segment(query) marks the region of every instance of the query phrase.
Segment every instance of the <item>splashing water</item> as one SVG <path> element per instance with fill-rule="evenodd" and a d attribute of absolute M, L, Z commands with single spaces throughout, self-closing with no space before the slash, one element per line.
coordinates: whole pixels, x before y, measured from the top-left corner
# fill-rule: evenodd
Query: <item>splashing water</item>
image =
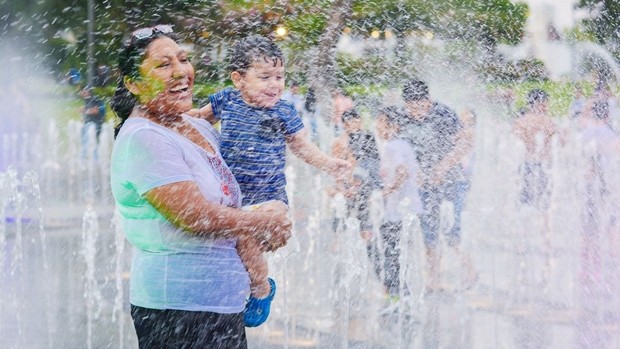
<path fill-rule="evenodd" d="M 383 315 L 384 289 L 373 269 L 355 219 L 348 216 L 344 197 L 328 193 L 333 180 L 292 158 L 287 173 L 295 232 L 287 247 L 269 255 L 270 269 L 280 284 L 270 320 L 258 329 L 248 329 L 251 348 L 309 347 L 320 348 L 424 348 L 447 347 L 478 348 L 554 348 L 615 347 L 620 341 L 620 297 L 612 292 L 620 287 L 617 271 L 620 247 L 617 218 L 620 192 L 616 178 L 620 170 L 618 158 L 610 161 L 601 177 L 590 179 L 587 169 L 594 149 L 565 117 L 557 121 L 566 134 L 552 145 L 552 160 L 542 171 L 549 181 L 549 208 L 545 212 L 520 202 L 525 149 L 512 134 L 510 120 L 499 105 L 487 99 L 485 89 L 461 61 L 469 61 L 469 57 L 450 58 L 445 54 L 446 44 L 436 40 L 433 47 L 411 57 L 410 63 L 430 85 L 433 96 L 457 109 L 470 104 L 478 111 L 473 176 L 462 221 L 463 241 L 459 248 L 471 256 L 478 280 L 470 288 L 463 279 L 466 272 L 456 252 L 442 245 L 441 282 L 447 286 L 443 292 L 425 293 L 425 251 L 419 218 L 406 213 L 400 247 L 400 277 L 407 289 L 401 287 L 396 313 Z M 109 156 L 112 145 L 112 124 L 104 125 L 97 157 L 81 158 L 80 122 L 43 121 L 24 108 L 24 103 L 7 103 L 5 94 L 0 105 L 24 115 L 25 124 L 11 116 L 0 132 L 0 348 L 134 348 L 136 340 L 128 313 L 126 277 L 130 254 L 112 207 L 108 179 Z M 374 128 L 374 112 L 382 100 L 399 102 L 398 88 L 381 95 L 360 96 L 357 102 L 366 113 L 367 127 Z M 321 149 L 328 150 L 334 138 L 330 125 L 322 125 L 318 141 Z M 373 197 L 371 218 L 375 227 L 381 225 L 381 196 Z M 451 203 L 442 206 L 441 231 L 453 225 Z M 28 90 L 37 102 L 59 97 Z M 90 155 L 94 141 L 91 133 L 86 153 Z M 409 47 L 413 52 L 420 47 L 413 44 Z"/>

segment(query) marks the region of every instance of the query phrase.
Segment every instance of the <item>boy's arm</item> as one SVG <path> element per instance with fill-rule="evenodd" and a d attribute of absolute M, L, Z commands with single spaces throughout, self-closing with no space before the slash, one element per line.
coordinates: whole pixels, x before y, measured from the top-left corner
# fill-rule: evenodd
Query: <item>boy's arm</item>
<path fill-rule="evenodd" d="M 347 198 L 353 198 L 359 190 L 352 176 L 352 172 L 350 171 L 344 173 L 340 176 L 335 178 L 335 187 L 330 190 L 330 196 L 334 196 L 337 193 L 342 193 Z M 352 167 L 355 161 L 348 149 L 346 141 L 341 136 L 335 139 L 331 148 L 331 156 L 349 162 Z"/>
<path fill-rule="evenodd" d="M 218 121 L 214 114 L 211 104 L 210 103 L 205 106 L 199 109 L 192 109 L 186 113 L 189 115 L 197 118 L 201 118 L 206 120 L 212 124 L 214 124 L 218 122 Z"/>
<path fill-rule="evenodd" d="M 394 179 L 393 182 L 385 186 L 383 192 L 384 195 L 388 195 L 396 191 L 401 188 L 404 183 L 408 180 L 410 174 L 405 165 L 401 165 L 396 168 Z"/>
<path fill-rule="evenodd" d="M 351 164 L 347 161 L 332 157 L 324 153 L 313 143 L 309 141 L 299 132 L 286 137 L 287 143 L 292 153 L 311 166 L 318 168 L 327 172 L 333 176 L 338 177 L 351 171 Z"/>
<path fill-rule="evenodd" d="M 455 144 L 453 148 L 442 160 L 435 164 L 431 171 L 431 184 L 438 185 L 442 182 L 445 175 L 455 166 L 460 163 L 473 147 L 473 137 L 469 137 L 465 129 L 461 129 L 457 134 Z"/>

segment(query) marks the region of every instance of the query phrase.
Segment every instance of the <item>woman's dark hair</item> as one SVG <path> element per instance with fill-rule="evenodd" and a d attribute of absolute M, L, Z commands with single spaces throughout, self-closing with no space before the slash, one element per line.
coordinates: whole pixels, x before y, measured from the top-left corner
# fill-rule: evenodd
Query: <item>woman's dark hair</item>
<path fill-rule="evenodd" d="M 231 72 L 237 71 L 238 72 L 244 74 L 253 62 L 259 59 L 264 59 L 267 63 L 269 59 L 273 59 L 274 67 L 279 59 L 284 65 L 284 56 L 281 50 L 273 41 L 266 37 L 257 35 L 253 35 L 239 40 L 232 46 L 228 54 L 229 68 Z"/>
<path fill-rule="evenodd" d="M 119 76 L 115 93 L 111 100 L 110 104 L 111 108 L 120 120 L 115 127 L 114 137 L 116 137 L 122 126 L 131 113 L 134 107 L 137 103 L 136 97 L 129 91 L 125 85 L 125 77 L 134 80 L 140 79 L 140 66 L 145 56 L 145 52 L 150 43 L 156 39 L 162 37 L 167 37 L 177 41 L 177 36 L 172 32 L 158 30 L 159 26 L 149 28 L 144 28 L 134 31 L 131 37 L 127 39 L 119 51 L 118 62 Z M 138 37 L 134 33 L 142 32 L 149 29 L 151 30 L 151 35 Z"/>

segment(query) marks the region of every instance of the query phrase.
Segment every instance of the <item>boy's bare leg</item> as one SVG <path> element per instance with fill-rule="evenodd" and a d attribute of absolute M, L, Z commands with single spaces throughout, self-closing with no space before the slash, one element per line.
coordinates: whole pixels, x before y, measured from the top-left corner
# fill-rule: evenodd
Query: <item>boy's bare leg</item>
<path fill-rule="evenodd" d="M 440 251 L 438 251 L 438 247 L 434 246 L 435 247 L 426 247 L 426 257 L 427 277 L 427 281 L 426 285 L 427 291 L 432 291 L 437 290 L 441 288 L 440 283 L 440 265 L 441 259 Z"/>
<path fill-rule="evenodd" d="M 249 274 L 251 290 L 251 294 L 256 298 L 263 298 L 269 295 L 271 288 L 268 279 L 268 263 L 264 257 L 259 245 L 254 239 L 249 238 L 245 239 L 239 239 L 237 246 L 237 250 L 241 259 L 241 260 Z"/>
<path fill-rule="evenodd" d="M 454 246 L 453 248 L 456 255 L 464 269 L 464 276 L 463 281 L 466 289 L 470 288 L 477 281 L 478 275 L 475 269 L 474 269 L 472 261 L 470 255 L 464 251 L 458 246 Z"/>

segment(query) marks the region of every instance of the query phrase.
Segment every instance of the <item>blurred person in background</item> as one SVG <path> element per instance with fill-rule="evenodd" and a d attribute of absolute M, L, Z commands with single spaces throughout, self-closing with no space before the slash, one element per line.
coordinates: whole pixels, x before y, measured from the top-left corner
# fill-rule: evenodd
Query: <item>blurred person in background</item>
<path fill-rule="evenodd" d="M 463 160 L 472 149 L 464 128 L 456 113 L 445 105 L 431 100 L 428 85 L 423 81 L 414 79 L 404 84 L 402 94 L 408 118 L 403 134 L 415 150 L 420 167 L 420 192 L 424 209 L 420 219 L 426 250 L 427 281 L 426 288 L 429 293 L 444 288 L 440 283 L 441 252 L 439 248 L 439 234 L 443 233 L 448 243 L 460 260 L 464 269 L 463 282 L 466 287 L 470 287 L 477 277 L 467 254 L 460 250 L 461 236 L 461 216 L 468 184 L 462 164 Z M 440 209 L 443 201 L 452 202 L 454 223 L 440 233 Z"/>

